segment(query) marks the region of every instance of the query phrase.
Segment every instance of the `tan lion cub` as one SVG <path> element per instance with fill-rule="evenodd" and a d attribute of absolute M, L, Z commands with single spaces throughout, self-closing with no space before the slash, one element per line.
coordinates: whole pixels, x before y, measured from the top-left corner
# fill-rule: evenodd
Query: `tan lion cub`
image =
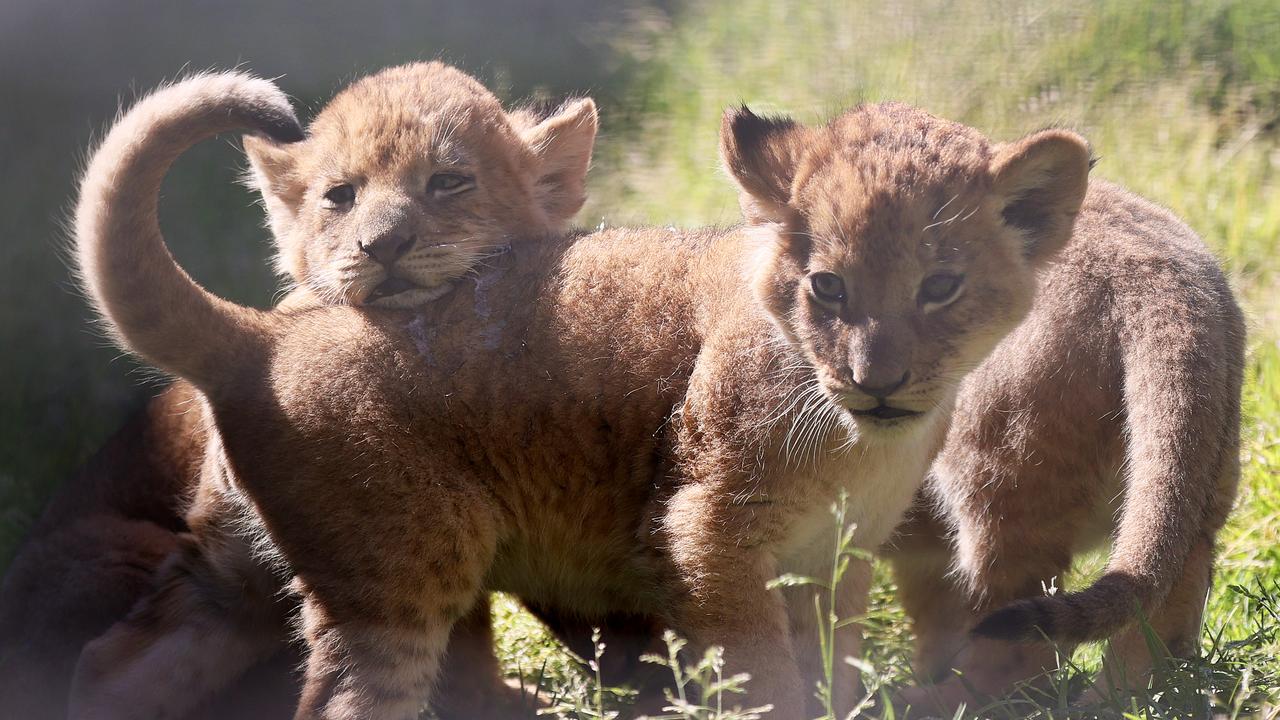
<path fill-rule="evenodd" d="M 1044 286 L 1030 315 L 962 385 L 953 424 L 926 491 L 930 505 L 903 532 L 894 563 L 903 601 L 916 623 L 921 673 L 949 679 L 929 693 L 910 694 L 910 699 L 949 708 L 974 700 L 968 689 L 995 695 L 1056 665 L 1054 641 L 1065 647 L 1092 640 L 1111 640 L 1098 692 L 1147 686 L 1152 668 L 1150 646 L 1137 621 L 1141 613 L 1170 654 L 1188 658 L 1197 652 L 1204 603 L 1211 581 L 1215 537 L 1233 505 L 1239 474 L 1240 395 L 1244 364 L 1244 321 L 1225 276 L 1201 240 L 1171 213 L 1106 182 L 1093 182 L 1077 222 L 1074 240 L 1044 276 Z M 1106 573 L 1092 586 L 1048 596 L 1044 588 L 1059 587 L 1076 551 L 1108 537 L 1115 541 Z"/>
<path fill-rule="evenodd" d="M 86 173 L 77 218 L 78 239 L 121 235 L 163 250 L 155 215 L 158 184 L 171 161 L 188 146 L 220 132 L 245 128 L 262 135 L 245 137 L 253 184 L 262 192 L 277 244 L 279 269 L 300 288 L 284 303 L 290 313 L 317 303 L 407 307 L 434 299 L 483 259 L 511 242 L 537 239 L 557 232 L 580 207 L 596 129 L 595 109 L 589 98 L 571 103 L 541 121 L 526 111 L 509 118 L 495 97 L 472 78 L 438 62 L 392 68 L 354 83 L 332 100 L 303 134 L 284 96 L 271 84 L 240 73 L 200 75 L 154 93 L 133 107 L 107 136 Z M 132 705 L 131 677 L 118 674 L 125 657 L 164 665 L 173 692 L 160 702 L 158 715 L 179 716 L 250 663 L 274 651 L 284 636 L 287 604 L 273 601 L 280 584 L 264 562 L 260 526 L 242 523 L 248 502 L 220 475 L 217 432 L 210 432 L 203 476 L 187 518 L 193 534 L 162 575 L 159 592 L 136 608 L 133 617 L 94 643 L 80 670 L 73 715 L 112 716 L 124 702 L 131 713 L 152 718 L 151 708 Z M 81 242 L 79 258 L 90 293 L 118 292 L 120 288 L 149 288 L 130 301 L 103 308 L 113 325 L 134 324 L 180 359 L 194 339 L 174 333 L 175 319 L 208 318 L 210 308 L 181 291 L 187 279 L 155 271 L 154 262 L 170 263 L 164 256 Z M 185 638 L 190 653 L 139 643 L 132 629 L 140 622 L 172 620 L 186 611 L 199 631 Z M 183 582 L 215 583 L 233 574 L 247 582 L 213 605 L 183 603 Z M 195 323 L 190 330 L 218 338 L 220 325 Z M 257 591 L 258 602 L 239 603 L 237 594 Z M 478 624 L 475 631 L 483 642 L 488 630 Z M 95 665 L 93 659 L 111 658 L 107 666 Z"/>
<path fill-rule="evenodd" d="M 766 583 L 782 571 L 821 575 L 830 560 L 830 502 L 847 491 L 863 548 L 882 544 L 910 502 L 943 435 L 958 380 L 1022 319 L 1036 291 L 1036 273 L 1068 239 L 1087 184 L 1088 147 L 1074 134 L 1051 130 L 996 149 L 975 131 L 901 105 L 860 106 L 821 128 L 730 112 L 722 130 L 724 160 L 742 187 L 749 228 L 727 231 L 619 230 L 518 243 L 447 295 L 411 313 L 322 306 L 291 313 L 263 313 L 231 305 L 193 284 L 165 253 L 151 206 L 144 206 L 147 233 L 116 225 L 84 225 L 77 236 L 90 290 L 129 348 L 201 388 L 218 432 L 206 468 L 210 486 L 226 487 L 242 537 L 268 531 L 280 572 L 302 597 L 301 627 L 310 648 L 299 718 L 413 718 L 429 700 L 452 628 L 488 590 L 508 590 L 542 608 L 591 620 L 616 612 L 651 617 L 701 646 L 723 644 L 731 670 L 751 673 L 749 704 L 773 703 L 775 718 L 801 719 L 821 668 L 811 592 L 770 590 Z M 228 544 L 216 572 L 174 577 L 155 613 L 137 615 L 117 643 L 89 648 L 81 715 L 167 717 L 199 667 L 199 643 L 249 642 L 250 633 L 204 637 L 208 620 L 260 630 L 280 584 L 242 549 Z M 839 596 L 837 613 L 854 617 L 865 604 L 865 573 Z M 153 287 L 178 311 L 160 320 L 118 310 L 147 305 Z M 851 668 L 836 680 L 838 707 L 852 707 L 855 679 Z M 856 654 L 857 630 L 848 626 L 835 638 L 839 655 Z M 85 202 L 119 200 L 88 187 Z"/>

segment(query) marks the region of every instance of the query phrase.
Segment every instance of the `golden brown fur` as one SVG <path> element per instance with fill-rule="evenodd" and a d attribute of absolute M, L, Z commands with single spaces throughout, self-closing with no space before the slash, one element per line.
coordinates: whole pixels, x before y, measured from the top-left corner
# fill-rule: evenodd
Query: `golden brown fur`
<path fill-rule="evenodd" d="M 801 717 L 818 666 L 811 596 L 765 589 L 779 571 L 812 573 L 828 561 L 829 504 L 841 490 L 849 492 L 861 547 L 879 546 L 910 501 L 946 426 L 956 381 L 1016 325 L 1032 302 L 1036 269 L 1064 243 L 1084 192 L 1089 154 L 1082 141 L 1067 132 L 1049 131 L 997 151 L 975 132 L 904 106 L 863 106 L 818 129 L 731 112 L 723 131 L 725 162 L 742 185 L 751 228 L 745 232 L 610 231 L 517 244 L 447 296 L 413 313 L 329 306 L 254 317 L 212 302 L 240 351 L 231 363 L 207 343 L 191 344 L 181 365 L 202 389 L 217 433 L 210 448 L 203 487 L 221 488 L 227 507 L 209 503 L 206 521 L 227 554 L 189 566 L 137 620 L 90 648 L 82 661 L 81 716 L 163 715 L 171 708 L 146 679 L 191 661 L 192 644 L 212 619 L 235 628 L 221 648 L 250 662 L 274 606 L 259 519 L 302 606 L 301 625 L 310 651 L 298 717 L 412 717 L 429 695 L 451 627 L 491 588 L 590 618 L 621 611 L 655 618 L 701 645 L 723 644 L 731 668 L 753 673 L 749 702 L 774 702 L 776 717 Z M 865 596 L 865 578 L 838 598 L 840 615 L 857 615 Z M 851 671 L 837 681 L 842 708 L 852 704 Z M 963 275 L 954 292 L 938 293 L 937 274 Z M 857 644 L 852 627 L 836 639 L 842 655 Z M 138 336 L 126 317 L 120 333 L 128 343 Z M 128 692 L 129 706 L 103 704 Z M 107 304 L 130 299 L 98 293 Z"/>
<path fill-rule="evenodd" d="M 153 94 L 127 113 L 107 137 L 86 173 L 77 218 L 77 253 L 87 286 L 113 329 L 160 366 L 197 380 L 242 352 L 281 315 L 321 301 L 405 306 L 432 298 L 489 252 L 518 237 L 536 238 L 557 229 L 581 205 L 595 127 L 595 108 L 589 100 L 576 101 L 540 121 L 525 112 L 509 123 L 496 99 L 470 77 L 436 62 L 395 68 L 363 80 L 343 92 L 316 118 L 304 140 L 281 93 L 269 84 L 237 73 L 199 76 Z M 190 422 L 203 438 L 201 479 L 186 515 L 194 537 L 180 540 L 156 593 L 135 609 L 130 619 L 97 643 L 93 656 L 110 664 L 127 655 L 164 657 L 164 648 L 148 644 L 130 628 L 198 618 L 202 652 L 176 658 L 167 671 L 194 682 L 153 708 L 144 703 L 128 712 L 179 715 L 201 698 L 200 684 L 216 688 L 280 645 L 289 604 L 275 600 L 280 584 L 254 546 L 262 539 L 240 523 L 249 506 L 234 488 L 221 481 L 217 439 L 204 418 Z M 262 138 L 246 140 L 255 179 L 269 207 L 283 268 L 303 286 L 273 315 L 227 306 L 192 283 L 165 255 L 154 215 L 159 180 L 178 152 L 203 137 L 244 126 L 295 141 L 287 144 Z M 211 601 L 192 595 L 186 578 L 207 576 L 257 598 L 241 605 L 231 594 Z M 73 706 L 73 713 L 109 713 L 133 693 L 117 690 L 114 698 L 101 696 Z M 185 352 L 183 346 L 206 331 L 224 344 L 211 358 Z M 389 257 L 375 243 L 400 234 L 412 240 L 404 251 Z M 335 208 L 328 190 L 349 182 L 357 201 Z M 431 185 L 442 174 L 464 177 L 462 186 L 435 193 Z M 82 663 L 81 682 L 104 688 L 93 668 Z M 495 670 L 486 632 L 477 634 L 490 658 L 483 670 Z M 408 281 L 395 292 L 380 291 L 391 277 Z M 453 687 L 443 700 L 458 703 L 465 694 Z M 157 297 L 131 290 L 144 284 L 157 288 Z M 111 236 L 128 239 L 111 247 L 102 242 Z M 486 702 L 498 701 L 487 686 Z"/>
<path fill-rule="evenodd" d="M 1226 280 L 1199 238 L 1171 213 L 1106 182 L 1092 183 L 1070 245 L 1044 275 L 1043 289 L 1028 319 L 963 383 L 946 446 L 934 466 L 917 522 L 905 526 L 895 564 L 903 599 L 917 626 L 920 671 L 939 678 L 953 665 L 965 674 L 965 683 L 952 679 L 935 690 L 945 707 L 972 700 L 963 684 L 995 694 L 1054 665 L 1054 649 L 1043 636 L 1068 647 L 1089 640 L 1112 639 L 1099 691 L 1146 686 L 1153 660 L 1136 621 L 1140 609 L 1170 653 L 1186 657 L 1197 651 L 1204 598 L 1210 585 L 1215 538 L 1233 503 L 1239 472 L 1240 393 L 1244 350 L 1244 322 Z M 1046 597 L 1043 587 L 1059 587 L 1075 553 L 1112 533 L 1115 547 L 1103 578 L 1087 588 Z M 967 642 L 964 634 L 976 624 L 976 636 Z"/>

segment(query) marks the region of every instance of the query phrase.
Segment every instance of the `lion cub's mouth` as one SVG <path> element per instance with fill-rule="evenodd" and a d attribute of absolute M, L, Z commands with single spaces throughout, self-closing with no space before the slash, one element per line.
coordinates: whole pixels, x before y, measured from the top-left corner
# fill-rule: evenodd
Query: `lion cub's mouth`
<path fill-rule="evenodd" d="M 861 410 L 851 409 L 850 411 L 853 415 L 861 417 L 868 417 L 880 420 L 893 420 L 918 416 L 922 414 L 921 412 L 881 404 L 873 408 L 866 410 Z"/>
<path fill-rule="evenodd" d="M 403 278 L 393 276 L 388 278 L 375 287 L 371 293 L 364 300 L 364 304 L 370 304 L 379 300 L 397 295 L 420 287 L 416 284 Z"/>

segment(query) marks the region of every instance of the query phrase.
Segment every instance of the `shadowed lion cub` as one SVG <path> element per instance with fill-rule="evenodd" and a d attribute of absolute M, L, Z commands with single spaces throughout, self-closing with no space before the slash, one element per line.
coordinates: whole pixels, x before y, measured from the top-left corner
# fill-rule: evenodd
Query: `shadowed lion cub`
<path fill-rule="evenodd" d="M 207 517 L 218 556 L 172 577 L 153 604 L 85 652 L 79 715 L 164 717 L 197 686 L 219 682 L 199 665 L 210 619 L 247 630 L 218 636 L 221 650 L 247 660 L 283 577 L 301 598 L 300 624 L 310 650 L 298 718 L 411 718 L 430 696 L 451 628 L 489 589 L 506 590 L 543 607 L 596 619 L 615 611 L 652 617 L 700 645 L 723 644 L 731 671 L 751 672 L 749 704 L 774 703 L 774 718 L 801 718 L 821 665 L 810 589 L 768 590 L 767 581 L 783 571 L 819 575 L 830 562 L 831 501 L 849 492 L 860 547 L 881 545 L 909 503 L 945 430 L 957 383 L 1025 315 L 1035 292 L 1037 271 L 1067 240 L 1087 184 L 1088 150 L 1071 132 L 1049 131 L 994 149 L 978 132 L 900 105 L 872 105 L 813 128 L 740 111 L 727 114 L 722 133 L 724 161 L 741 186 L 748 228 L 729 231 L 620 230 L 519 242 L 444 297 L 413 312 L 331 306 L 268 314 L 231 305 L 205 292 L 171 262 L 154 227 L 154 198 L 128 224 L 90 223 L 78 227 L 79 254 L 91 293 L 128 348 L 201 389 L 217 432 L 209 449 L 204 487 L 222 488 L 228 504 Z M 865 604 L 866 568 L 860 566 L 833 610 L 855 617 Z M 82 203 L 128 212 L 104 189 L 87 183 Z M 836 682 L 837 707 L 851 708 L 856 681 L 850 668 Z M 856 654 L 857 629 L 849 626 L 834 638 L 839 655 Z M 255 163 L 270 188 L 285 187 L 266 163 Z M 950 201 L 967 210 L 953 222 L 938 219 Z M 158 319 L 154 288 L 172 311 Z M 142 190 L 154 194 L 161 174 L 155 170 Z M 275 558 L 279 575 L 264 571 L 263 556 Z"/>

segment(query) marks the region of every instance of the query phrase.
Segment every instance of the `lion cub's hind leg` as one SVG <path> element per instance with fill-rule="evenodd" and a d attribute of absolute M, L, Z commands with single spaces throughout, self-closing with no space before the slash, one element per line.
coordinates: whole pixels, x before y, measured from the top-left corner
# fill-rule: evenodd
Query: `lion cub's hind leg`
<path fill-rule="evenodd" d="M 1182 575 L 1162 604 L 1149 615 L 1147 629 L 1137 622 L 1112 638 L 1107 648 L 1103 667 L 1092 687 L 1080 700 L 1085 705 L 1101 702 L 1117 692 L 1136 691 L 1147 687 L 1153 673 L 1158 674 L 1162 664 L 1170 658 L 1192 658 L 1197 653 L 1205 601 L 1212 581 L 1213 540 L 1202 540 L 1192 549 L 1183 568 Z M 1155 637 L 1149 638 L 1148 631 Z"/>
<path fill-rule="evenodd" d="M 479 497 L 443 487 L 439 496 L 421 506 L 435 508 L 435 514 L 409 515 L 386 513 L 379 517 L 367 516 L 372 527 L 367 537 L 414 537 L 416 547 L 392 554 L 382 553 L 379 545 L 348 549 L 350 558 L 380 558 L 381 566 L 363 562 L 316 565 L 314 573 L 300 573 L 294 584 L 303 596 L 302 629 L 308 648 L 304 685 L 296 716 L 297 720 L 414 720 L 429 706 L 453 630 L 481 601 L 484 580 L 492 565 L 497 544 L 492 509 Z"/>
<path fill-rule="evenodd" d="M 439 686 L 432 698 L 431 708 L 438 720 L 536 720 L 538 709 L 544 707 L 536 696 L 538 688 L 514 686 L 505 682 L 495 649 L 490 597 L 483 593 L 480 599 L 467 615 L 453 626 L 444 663 L 440 673 Z"/>
<path fill-rule="evenodd" d="M 160 574 L 158 589 L 140 601 L 127 618 L 85 647 L 77 666 L 68 715 L 73 720 L 164 720 L 183 717 L 255 664 L 282 648 L 287 606 L 278 593 L 280 586 L 268 570 L 255 562 L 245 541 L 237 537 L 227 537 L 211 543 L 206 537 L 198 544 L 188 538 Z"/>

